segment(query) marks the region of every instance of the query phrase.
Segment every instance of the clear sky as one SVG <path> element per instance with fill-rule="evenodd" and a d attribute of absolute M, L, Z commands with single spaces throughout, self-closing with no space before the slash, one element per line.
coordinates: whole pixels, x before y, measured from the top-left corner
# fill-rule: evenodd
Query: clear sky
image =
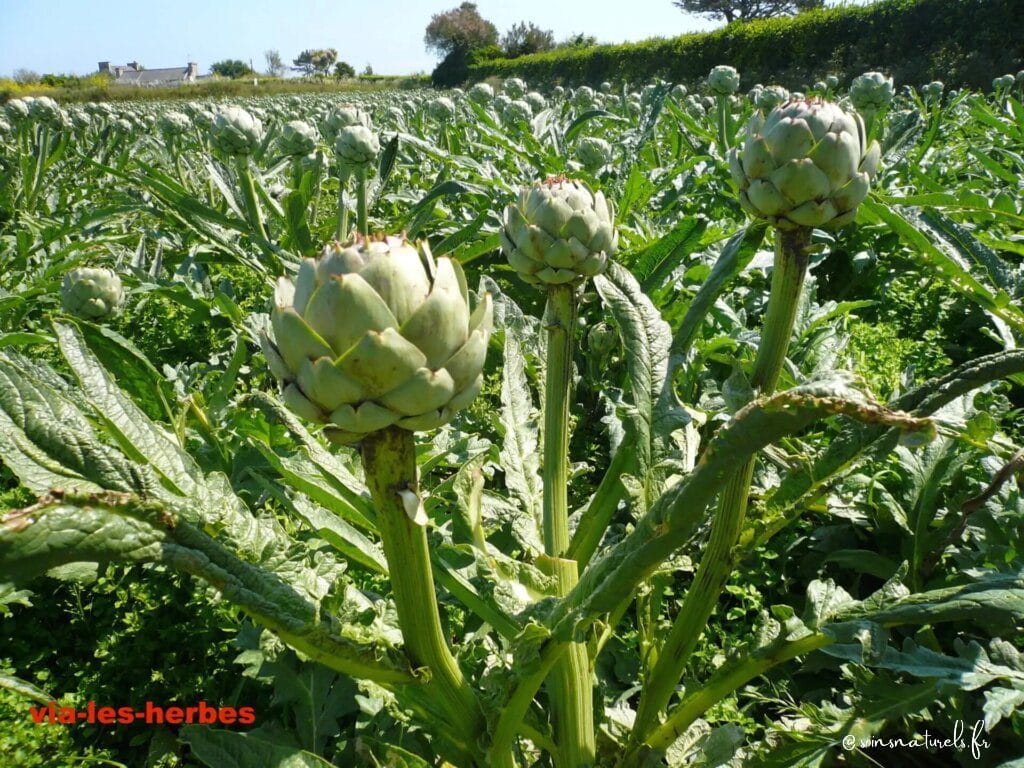
<path fill-rule="evenodd" d="M 264 67 L 263 51 L 276 48 L 287 64 L 305 48 L 332 47 L 360 72 L 369 62 L 377 73 L 400 74 L 431 71 L 438 59 L 424 50 L 423 31 L 433 14 L 459 5 L 459 0 L 171 0 L 0 0 L 0 77 L 22 67 L 39 72 L 87 74 L 103 59 L 119 65 L 134 59 L 149 68 L 177 66 L 196 60 L 204 74 L 215 61 L 227 58 L 251 60 L 258 71 Z M 478 0 L 479 11 L 503 32 L 516 21 L 527 20 L 554 32 L 558 40 L 581 31 L 605 42 L 631 41 L 713 28 L 714 22 L 682 13 L 668 0 Z"/>

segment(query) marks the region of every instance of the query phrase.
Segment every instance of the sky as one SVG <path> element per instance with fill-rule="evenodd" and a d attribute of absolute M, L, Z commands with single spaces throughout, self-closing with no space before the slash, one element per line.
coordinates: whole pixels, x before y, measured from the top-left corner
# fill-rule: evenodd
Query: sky
<path fill-rule="evenodd" d="M 331 47 L 360 72 L 369 63 L 378 74 L 406 74 L 432 71 L 438 58 L 424 49 L 422 34 L 432 15 L 457 6 L 462 0 L 183 0 L 100 2 L 94 0 L 0 0 L 0 77 L 22 67 L 40 73 L 86 74 L 96 71 L 99 60 L 119 64 L 134 60 L 149 68 L 182 66 L 189 61 L 198 61 L 201 73 L 206 73 L 213 62 L 229 58 L 251 61 L 258 71 L 264 68 L 264 50 L 277 49 L 287 64 L 304 49 Z M 525 19 L 554 32 L 557 41 L 580 31 L 598 38 L 599 42 L 623 42 L 709 29 L 717 25 L 707 19 L 684 14 L 668 0 L 632 0 L 626 3 L 603 0 L 478 0 L 479 11 L 503 32 L 514 23 Z"/>

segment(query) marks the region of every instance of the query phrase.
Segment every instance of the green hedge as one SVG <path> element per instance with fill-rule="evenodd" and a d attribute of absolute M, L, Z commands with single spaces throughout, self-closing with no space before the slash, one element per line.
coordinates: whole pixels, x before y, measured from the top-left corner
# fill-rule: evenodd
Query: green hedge
<path fill-rule="evenodd" d="M 782 84 L 794 89 L 805 87 L 829 73 L 848 79 L 868 70 L 881 70 L 896 77 L 897 83 L 920 84 L 937 78 L 950 86 L 988 88 L 994 76 L 1024 68 L 1024 0 L 886 0 L 872 5 L 844 7 L 807 12 L 798 16 L 735 24 L 713 32 L 628 44 L 553 51 L 516 58 L 475 61 L 469 68 L 470 80 L 515 76 L 538 82 L 558 82 L 569 85 L 648 80 L 657 76 L 673 82 L 694 84 L 702 80 L 713 66 L 726 63 L 740 70 L 745 88 L 757 82 Z"/>

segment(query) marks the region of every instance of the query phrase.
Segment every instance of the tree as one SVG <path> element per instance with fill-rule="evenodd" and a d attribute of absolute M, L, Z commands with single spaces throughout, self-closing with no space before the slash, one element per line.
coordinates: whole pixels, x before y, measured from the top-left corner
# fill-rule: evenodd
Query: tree
<path fill-rule="evenodd" d="M 268 76 L 275 77 L 282 77 L 286 69 L 279 52 L 274 49 L 268 49 L 264 54 L 266 65 L 266 72 Z"/>
<path fill-rule="evenodd" d="M 553 32 L 539 28 L 531 22 L 520 22 L 513 25 L 501 40 L 501 46 L 506 57 L 512 58 L 553 49 L 555 45 Z"/>
<path fill-rule="evenodd" d="M 293 60 L 294 68 L 307 76 L 315 75 L 325 75 L 336 61 L 338 54 L 336 49 L 330 49 L 308 49 L 302 52 L 297 58 Z"/>
<path fill-rule="evenodd" d="M 334 76 L 339 79 L 355 77 L 355 70 L 351 65 L 343 61 L 339 61 L 334 66 Z"/>
<path fill-rule="evenodd" d="M 673 4 L 685 12 L 695 13 L 715 17 L 721 17 L 728 23 L 735 21 L 747 21 L 794 14 L 824 6 L 824 0 L 673 0 Z"/>
<path fill-rule="evenodd" d="M 579 49 L 592 47 L 597 45 L 597 37 L 580 33 L 576 33 L 567 38 L 556 46 L 559 48 L 574 48 Z"/>
<path fill-rule="evenodd" d="M 253 70 L 246 63 L 241 60 L 233 59 L 227 59 L 212 64 L 210 68 L 211 72 L 216 75 L 233 79 L 253 74 Z"/>
<path fill-rule="evenodd" d="M 374 71 L 371 64 L 367 63 L 364 69 L 361 73 L 362 76 L 374 76 Z"/>
<path fill-rule="evenodd" d="M 445 57 L 455 53 L 465 54 L 474 49 L 497 43 L 498 39 L 498 31 L 494 24 L 482 18 L 475 3 L 463 2 L 459 7 L 433 16 L 426 29 L 424 40 L 427 49 Z"/>
<path fill-rule="evenodd" d="M 13 73 L 13 80 L 20 85 L 28 85 L 40 83 L 40 75 L 35 71 L 24 68 L 18 68 Z"/>

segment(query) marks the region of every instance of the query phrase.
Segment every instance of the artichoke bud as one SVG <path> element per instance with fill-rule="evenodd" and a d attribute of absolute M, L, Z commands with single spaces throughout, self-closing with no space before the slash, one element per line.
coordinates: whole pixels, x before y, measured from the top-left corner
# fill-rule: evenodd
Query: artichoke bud
<path fill-rule="evenodd" d="M 87 320 L 98 320 L 116 314 L 122 306 L 125 298 L 121 279 L 113 270 L 106 268 L 79 267 L 72 269 L 65 274 L 61 288 L 62 306 L 68 313 Z"/>
<path fill-rule="evenodd" d="M 730 66 L 723 65 L 713 67 L 707 78 L 707 84 L 710 91 L 717 96 L 722 97 L 732 96 L 738 90 L 740 83 L 740 76 L 736 69 Z"/>
<path fill-rule="evenodd" d="M 304 259 L 295 280 L 279 278 L 270 316 L 274 339 L 265 333 L 260 341 L 272 372 L 280 382 L 285 404 L 299 416 L 326 425 L 325 433 L 334 442 L 350 444 L 373 432 L 393 426 L 415 431 L 438 428 L 471 403 L 481 389 L 484 360 L 493 322 L 492 298 L 486 292 L 472 308 L 464 274 L 458 262 L 447 258 L 436 259 L 399 236 L 328 244 L 317 259 Z"/>
<path fill-rule="evenodd" d="M 229 106 L 218 113 L 213 120 L 210 130 L 211 144 L 227 156 L 242 156 L 252 154 L 259 146 L 262 140 L 263 130 L 261 121 L 240 107 Z"/>
<path fill-rule="evenodd" d="M 879 164 L 880 148 L 876 141 L 868 142 L 863 122 L 857 113 L 848 113 L 830 101 L 814 100 L 791 100 L 774 109 L 767 117 L 755 112 L 747 126 L 744 144 L 731 150 L 729 157 L 730 172 L 739 189 L 740 202 L 749 215 L 766 220 L 779 229 L 819 228 L 838 229 L 855 219 L 857 208 L 866 196 Z"/>
<path fill-rule="evenodd" d="M 521 190 L 516 201 L 505 209 L 500 237 L 503 250 L 511 265 L 525 282 L 536 285 L 577 284 L 604 271 L 609 258 L 616 250 L 617 238 L 612 207 L 601 192 L 593 193 L 582 183 L 559 175 Z"/>
<path fill-rule="evenodd" d="M 334 146 L 338 164 L 340 168 L 348 172 L 364 171 L 376 158 L 380 151 L 379 138 L 368 128 L 362 124 L 343 127 L 337 135 Z"/>
<path fill-rule="evenodd" d="M 872 114 L 882 111 L 892 102 L 895 92 L 893 79 L 878 72 L 867 72 L 854 79 L 851 85 L 849 93 L 850 102 L 857 111 L 863 114 Z"/>
<path fill-rule="evenodd" d="M 319 139 L 317 131 L 312 125 L 300 120 L 293 120 L 283 124 L 277 143 L 283 155 L 294 157 L 307 156 L 315 150 Z"/>

